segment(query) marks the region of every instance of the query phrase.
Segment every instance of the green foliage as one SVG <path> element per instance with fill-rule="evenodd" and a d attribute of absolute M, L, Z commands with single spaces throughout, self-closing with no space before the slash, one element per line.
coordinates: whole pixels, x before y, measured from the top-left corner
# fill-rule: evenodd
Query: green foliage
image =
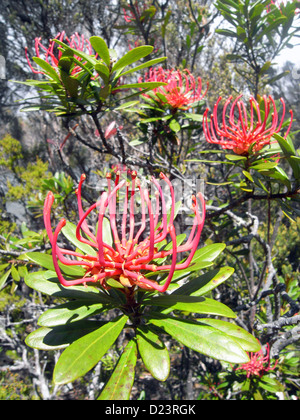
<path fill-rule="evenodd" d="M 26 341 L 29 346 L 45 350 L 65 348 L 55 368 L 54 375 L 54 383 L 61 384 L 70 382 L 85 374 L 96 365 L 114 343 L 123 329 L 131 329 L 134 336 L 122 354 L 114 371 L 100 398 L 106 398 L 109 391 L 116 398 L 129 398 L 134 376 L 134 369 L 137 361 L 136 354 L 136 344 L 146 367 L 157 380 L 165 381 L 170 373 L 169 355 L 161 335 L 166 333 L 187 346 L 211 357 L 236 363 L 248 362 L 247 351 L 259 351 L 260 345 L 251 334 L 229 322 L 217 323 L 206 318 L 197 320 L 190 316 L 195 313 L 203 315 L 217 315 L 223 317 L 235 318 L 235 314 L 223 304 L 201 295 L 215 288 L 232 274 L 232 270 L 210 272 L 190 284 L 178 288 L 169 296 L 154 296 L 146 292 L 141 293 L 135 304 L 135 309 L 132 313 L 131 303 L 126 301 L 124 294 L 115 289 L 104 292 L 101 288 L 76 286 L 65 288 L 60 285 L 55 274 L 51 256 L 35 253 L 27 253 L 25 257 L 51 271 L 41 271 L 26 275 L 26 282 L 29 287 L 52 296 L 67 298 L 68 302 L 54 307 L 42 314 L 37 323 L 42 327 L 28 336 Z M 216 244 L 200 250 L 194 260 L 195 264 L 202 263 L 203 267 L 211 264 L 220 254 L 224 246 Z M 111 321 L 88 321 L 89 317 L 103 314 L 113 309 L 117 309 L 121 315 Z M 70 277 L 81 275 L 79 269 L 61 265 L 61 269 Z M 71 230 L 63 232 L 71 241 Z M 180 275 L 187 276 L 191 273 L 188 270 Z M 172 312 L 177 315 L 168 315 Z M 218 275 L 220 280 L 216 281 Z"/>
<path fill-rule="evenodd" d="M 40 81 L 30 80 L 24 83 L 37 89 L 41 94 L 42 104 L 23 108 L 23 111 L 33 111 L 42 110 L 53 112 L 58 116 L 67 115 L 97 114 L 102 111 L 116 107 L 120 105 L 120 100 L 125 100 L 164 84 L 165 83 L 129 83 L 123 84 L 122 80 L 124 76 L 165 60 L 166 57 L 149 61 L 124 72 L 127 67 L 146 57 L 153 51 L 153 47 L 147 45 L 134 48 L 117 61 L 116 52 L 109 49 L 102 37 L 92 36 L 90 41 L 100 59 L 96 59 L 96 55 L 89 55 L 73 48 L 59 40 L 55 40 L 62 52 L 57 68 L 53 67 L 46 61 L 34 56 L 34 61 L 43 71 L 46 79 Z M 117 93 L 121 90 L 133 90 L 131 94 L 119 99 Z M 72 75 L 75 66 L 79 66 L 82 70 Z"/>

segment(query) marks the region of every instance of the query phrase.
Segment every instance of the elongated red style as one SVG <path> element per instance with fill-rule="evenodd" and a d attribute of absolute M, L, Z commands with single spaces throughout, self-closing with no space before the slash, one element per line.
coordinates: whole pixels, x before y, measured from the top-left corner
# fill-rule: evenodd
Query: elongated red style
<path fill-rule="evenodd" d="M 181 109 L 188 110 L 194 103 L 198 102 L 204 98 L 208 90 L 208 83 L 207 88 L 203 93 L 202 79 L 199 76 L 196 81 L 193 75 L 186 69 L 183 71 L 173 69 L 169 70 L 165 70 L 161 67 L 157 68 L 150 68 L 149 72 L 145 75 L 144 80 L 146 82 L 163 82 L 168 84 L 162 87 L 156 88 L 152 91 L 156 96 L 158 102 L 163 105 L 167 103 L 174 109 Z M 145 94 L 143 95 L 149 98 L 149 95 Z M 144 78 L 140 78 L 141 83 Z"/>
<path fill-rule="evenodd" d="M 54 68 L 58 68 L 58 63 L 62 55 L 62 51 L 54 49 L 55 45 L 57 45 L 54 40 L 50 40 L 48 47 L 44 46 L 41 41 L 40 37 L 35 38 L 35 49 L 36 57 L 43 59 Z M 73 34 L 70 38 L 66 36 L 65 30 L 62 32 L 57 34 L 56 38 L 53 38 L 65 43 L 68 43 L 71 48 L 84 52 L 89 55 L 94 55 L 93 50 L 90 41 L 83 36 L 85 35 L 80 35 L 77 33 Z M 38 74 L 44 74 L 44 72 L 36 70 L 32 65 L 28 55 L 28 49 L 26 46 L 25 50 L 25 54 L 29 65 L 33 73 Z M 75 75 L 83 69 L 78 65 L 73 67 L 71 74 Z M 82 61 L 82 58 L 75 55 L 74 57 L 79 61 Z"/>
<path fill-rule="evenodd" d="M 265 356 L 263 350 L 258 351 L 260 352 L 254 353 L 250 353 L 250 362 L 249 362 L 235 369 L 238 370 L 243 370 L 247 372 L 247 378 L 250 378 L 252 376 L 257 376 L 261 377 L 267 372 L 276 368 L 278 361 L 276 361 L 274 366 L 272 367 L 271 368 L 270 361 L 270 348 L 269 344 L 267 344 L 266 348 L 266 352 Z"/>
<path fill-rule="evenodd" d="M 247 113 L 247 109 L 245 104 L 241 99 L 243 95 L 241 95 L 234 100 L 230 109 L 228 108 L 234 97 L 229 97 L 224 105 L 220 124 L 219 119 L 218 110 L 222 97 L 220 97 L 215 105 L 209 122 L 209 117 L 210 109 L 206 110 L 203 121 L 203 127 L 206 140 L 210 143 L 221 145 L 223 149 L 233 150 L 237 155 L 246 155 L 259 152 L 262 148 L 271 143 L 272 137 L 275 133 L 279 133 L 283 126 L 286 112 L 286 108 L 284 100 L 280 99 L 282 106 L 282 114 L 280 118 L 273 97 L 263 97 L 263 107 L 261 107 L 254 97 L 250 97 L 250 114 Z M 293 120 L 293 112 L 290 110 L 291 118 L 290 123 L 285 135 L 286 139 L 290 131 Z"/>
<path fill-rule="evenodd" d="M 192 196 L 192 209 L 195 215 L 193 224 L 188 240 L 182 245 L 177 245 L 174 223 L 175 213 L 175 195 L 173 187 L 169 179 L 161 173 L 160 178 L 168 187 L 171 199 L 171 205 L 170 214 L 167 214 L 166 201 L 162 186 L 154 177 L 150 180 L 156 191 L 154 201 L 150 199 L 149 191 L 142 186 L 135 170 L 130 173 L 131 181 L 121 180 L 120 171 L 117 171 L 115 182 L 112 181 L 111 174 L 107 174 L 107 191 L 103 192 L 100 199 L 84 212 L 82 205 L 81 194 L 82 186 L 86 178 L 82 174 L 77 193 L 79 220 L 76 230 L 77 240 L 92 247 L 96 252 L 92 255 L 85 255 L 74 251 L 61 248 L 58 244 L 58 238 L 62 229 L 66 224 L 66 219 L 61 219 L 53 234 L 51 223 L 51 210 L 54 200 L 54 195 L 50 191 L 45 201 L 44 210 L 44 222 L 52 247 L 52 253 L 53 261 L 58 278 L 62 285 L 67 286 L 90 283 L 98 283 L 107 288 L 106 279 L 112 278 L 118 281 L 124 286 L 130 288 L 136 286 L 146 290 L 166 291 L 171 281 L 175 271 L 189 268 L 198 246 L 205 219 L 205 202 L 201 192 L 197 196 Z M 82 266 L 85 270 L 85 274 L 82 278 L 74 279 L 65 279 L 62 273 L 58 261 L 66 265 Z M 163 284 L 159 284 L 145 276 L 151 272 L 155 273 L 166 272 L 167 276 Z M 87 221 L 89 215 L 95 211 L 97 212 L 98 230 L 92 232 Z M 123 214 L 119 224 L 117 214 L 117 206 L 118 200 L 121 195 L 125 196 Z M 104 232 L 107 228 L 108 218 L 114 244 L 105 243 Z M 180 253 L 184 253 L 182 258 L 187 257 L 181 262 L 177 263 L 177 258 Z M 139 218 L 135 213 L 137 202 L 140 208 Z M 159 264 L 159 260 L 167 260 L 168 256 L 171 262 Z M 170 242 L 172 246 L 165 249 L 163 245 Z M 198 199 L 201 204 L 201 211 L 199 208 Z"/>

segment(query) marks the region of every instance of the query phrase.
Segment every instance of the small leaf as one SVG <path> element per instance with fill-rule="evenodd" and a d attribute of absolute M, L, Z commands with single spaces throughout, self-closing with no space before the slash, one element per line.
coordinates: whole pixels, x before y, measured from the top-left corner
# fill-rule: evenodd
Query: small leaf
<path fill-rule="evenodd" d="M 107 84 L 109 83 L 109 76 L 110 78 L 109 70 L 103 63 L 99 63 L 95 65 L 95 69 L 96 71 L 100 76 L 106 85 Z"/>
<path fill-rule="evenodd" d="M 140 83 L 136 83 L 123 85 L 117 85 L 115 89 L 113 90 L 126 89 L 138 88 L 141 89 L 154 89 L 158 87 L 167 85 L 167 83 L 159 82 L 144 82 Z"/>
<path fill-rule="evenodd" d="M 33 59 L 38 66 L 42 68 L 42 69 L 46 71 L 47 75 L 57 82 L 60 83 L 60 80 L 58 75 L 55 70 L 49 63 L 42 59 L 38 57 L 33 57 Z"/>
<path fill-rule="evenodd" d="M 55 367 L 53 379 L 55 384 L 59 385 L 69 383 L 82 376 L 92 369 L 99 361 L 114 343 L 120 334 L 128 319 L 125 315 L 115 320 L 106 324 L 95 331 L 86 335 L 72 343 L 61 355 Z"/>
<path fill-rule="evenodd" d="M 154 65 L 166 60 L 168 58 L 166 57 L 161 57 L 161 58 L 150 60 L 145 63 L 138 66 L 125 72 L 121 73 L 119 77 L 122 77 L 131 73 L 136 72 L 145 68 L 151 67 L 154 66 Z"/>
<path fill-rule="evenodd" d="M 91 44 L 94 49 L 99 56 L 105 63 L 109 68 L 110 65 L 110 55 L 108 47 L 105 41 L 100 37 L 96 36 L 92 36 L 90 39 Z"/>
<path fill-rule="evenodd" d="M 130 398 L 131 390 L 134 382 L 135 372 L 135 368 L 137 361 L 137 347 L 135 341 L 131 340 L 127 345 L 123 352 L 113 373 L 98 399 L 99 400 L 129 400 Z"/>
<path fill-rule="evenodd" d="M 67 221 L 66 225 L 62 228 L 62 232 L 65 237 L 71 242 L 80 250 L 87 254 L 88 255 L 96 256 L 97 254 L 96 250 L 90 246 L 86 244 L 83 243 L 76 238 L 76 225 L 72 224 L 71 222 Z"/>
<path fill-rule="evenodd" d="M 170 359 L 168 351 L 158 335 L 153 332 L 146 326 L 142 326 L 137 329 L 137 340 L 139 352 L 146 368 L 151 374 L 154 378 L 160 381 L 164 381 L 168 378 L 170 371 Z"/>
<path fill-rule="evenodd" d="M 135 48 L 130 51 L 126 54 L 121 59 L 117 61 L 117 63 L 113 66 L 112 71 L 115 72 L 118 70 L 122 70 L 129 65 L 134 63 L 135 62 L 148 55 L 153 51 L 153 46 L 142 46 Z"/>
<path fill-rule="evenodd" d="M 11 272 L 11 270 L 8 270 L 0 279 L 0 290 L 2 290 L 5 286 L 7 280 Z"/>
<path fill-rule="evenodd" d="M 181 126 L 180 126 L 179 122 L 174 119 L 173 119 L 169 122 L 169 126 L 172 131 L 176 133 L 180 131 L 181 130 Z"/>

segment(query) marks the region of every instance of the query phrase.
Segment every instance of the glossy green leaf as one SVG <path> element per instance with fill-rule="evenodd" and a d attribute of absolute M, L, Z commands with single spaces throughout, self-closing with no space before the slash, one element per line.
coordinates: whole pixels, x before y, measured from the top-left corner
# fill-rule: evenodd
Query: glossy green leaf
<path fill-rule="evenodd" d="M 31 273 L 25 278 L 25 282 L 27 286 L 42 293 L 55 297 L 73 299 L 86 300 L 89 302 L 93 301 L 104 304 L 112 304 L 113 301 L 111 297 L 105 294 L 101 291 L 93 287 L 81 285 L 79 286 L 65 287 L 60 284 L 56 276 L 55 272 L 48 271 L 48 272 L 43 271 L 41 272 L 35 272 Z"/>
<path fill-rule="evenodd" d="M 59 305 L 44 312 L 40 317 L 38 321 L 38 326 L 45 326 L 52 327 L 76 322 L 89 317 L 100 313 L 106 310 L 110 309 L 110 307 L 94 301 L 80 300 L 75 300 Z"/>
<path fill-rule="evenodd" d="M 112 71 L 115 72 L 118 70 L 122 70 L 123 69 L 129 65 L 145 57 L 150 54 L 153 50 L 153 46 L 141 46 L 136 48 L 135 48 L 130 51 L 126 54 L 113 66 Z"/>
<path fill-rule="evenodd" d="M 203 324 L 176 318 L 169 318 L 155 319 L 151 318 L 149 322 L 161 328 L 179 342 L 195 351 L 218 360 L 222 360 L 231 363 L 245 363 L 249 361 L 248 355 L 236 341 L 226 334 L 210 326 Z"/>
<path fill-rule="evenodd" d="M 251 334 L 239 326 L 232 323 L 220 320 L 218 319 L 202 318 L 197 321 L 203 324 L 209 325 L 220 331 L 221 331 L 230 336 L 232 339 L 236 340 L 238 344 L 242 347 L 242 349 L 248 352 L 257 352 L 261 350 L 261 346 L 258 340 Z"/>
<path fill-rule="evenodd" d="M 98 63 L 100 64 L 95 65 L 95 69 L 100 76 L 107 85 L 109 82 L 109 76 L 110 78 L 109 69 L 102 63 Z"/>
<path fill-rule="evenodd" d="M 146 368 L 151 374 L 154 378 L 160 381 L 164 381 L 168 378 L 170 371 L 170 360 L 169 353 L 167 349 L 162 341 L 158 335 L 150 330 L 147 326 L 142 326 L 137 329 L 137 340 L 139 352 Z"/>
<path fill-rule="evenodd" d="M 29 252 L 25 254 L 24 254 L 22 258 L 26 258 L 42 267 L 52 271 L 55 271 L 52 256 L 48 254 L 36 252 Z M 67 275 L 76 277 L 80 278 L 84 276 L 86 271 L 82 268 L 77 266 L 66 266 L 64 265 L 59 262 L 59 265 L 63 273 Z"/>
<path fill-rule="evenodd" d="M 105 63 L 109 68 L 110 65 L 110 55 L 108 47 L 105 41 L 100 37 L 96 36 L 92 36 L 90 39 L 91 44 L 94 49 L 99 56 Z"/>
<path fill-rule="evenodd" d="M 216 315 L 231 318 L 236 318 L 235 314 L 230 308 L 223 304 L 219 302 L 212 299 L 196 296 L 190 296 L 182 295 L 173 294 L 169 295 L 165 295 L 156 297 L 144 301 L 147 305 L 156 306 L 160 306 L 165 307 L 170 309 L 193 313 L 204 314 Z"/>
<path fill-rule="evenodd" d="M 65 384 L 71 382 L 85 374 L 95 366 L 114 343 L 120 334 L 128 319 L 125 315 L 113 321 L 108 323 L 96 330 L 86 335 L 72 343 L 61 355 L 55 367 L 53 379 L 55 384 Z"/>
<path fill-rule="evenodd" d="M 71 48 L 70 46 L 57 39 L 53 39 L 53 41 L 62 47 L 65 51 L 69 51 L 74 53 L 74 55 L 79 57 L 83 59 L 94 67 L 98 62 L 94 57 L 87 54 L 82 51 Z"/>
<path fill-rule="evenodd" d="M 117 85 L 115 89 L 113 90 L 126 89 L 136 88 L 143 89 L 151 89 L 151 90 L 161 86 L 165 86 L 166 84 L 167 83 L 159 82 L 144 82 L 140 83 L 136 83 L 123 85 Z"/>
<path fill-rule="evenodd" d="M 135 368 L 137 361 L 137 349 L 136 342 L 132 339 L 127 345 L 123 352 L 113 373 L 98 399 L 99 400 L 129 400 L 135 376 Z"/>
<path fill-rule="evenodd" d="M 0 290 L 3 289 L 9 276 L 11 272 L 11 269 L 7 271 L 0 279 Z"/>
<path fill-rule="evenodd" d="M 58 75 L 55 70 L 49 63 L 42 59 L 38 57 L 33 57 L 33 59 L 37 65 L 46 71 L 47 75 L 57 82 L 60 83 L 60 80 Z"/>
<path fill-rule="evenodd" d="M 97 321 L 85 321 L 87 320 L 69 324 L 58 326 L 53 328 L 47 327 L 43 327 L 36 330 L 31 333 L 26 337 L 25 342 L 29 347 L 41 350 L 49 351 L 64 349 L 70 345 L 71 343 L 88 334 L 100 328 L 105 323 Z"/>
<path fill-rule="evenodd" d="M 154 65 L 166 60 L 168 58 L 166 57 L 162 57 L 160 58 L 159 58 L 147 61 L 147 62 L 136 67 L 120 74 L 120 77 L 122 77 L 129 74 L 146 68 L 154 66 Z"/>
<path fill-rule="evenodd" d="M 285 386 L 276 379 L 276 378 L 264 375 L 259 381 L 259 386 L 265 390 L 272 393 L 284 392 L 285 390 Z"/>
<path fill-rule="evenodd" d="M 290 142 L 279 135 L 278 134 L 274 134 L 275 139 L 277 140 L 287 160 L 293 171 L 294 175 L 296 179 L 300 179 L 300 164 L 298 160 L 292 159 L 292 157 L 296 157 L 296 152 L 294 146 L 290 140 Z"/>
<path fill-rule="evenodd" d="M 97 254 L 96 250 L 92 247 L 88 245 L 83 243 L 76 238 L 76 225 L 72 224 L 71 222 L 67 221 L 66 225 L 62 228 L 62 232 L 64 236 L 80 250 L 84 252 L 85 254 L 90 255 L 96 256 Z"/>
<path fill-rule="evenodd" d="M 218 256 L 223 252 L 226 247 L 226 244 L 222 243 L 216 243 L 214 244 L 208 245 L 196 251 L 196 252 L 192 260 L 193 263 L 197 261 L 197 262 L 202 261 L 207 261 L 211 262 L 215 261 Z"/>
<path fill-rule="evenodd" d="M 213 270 L 206 273 L 197 278 L 187 281 L 187 283 L 175 290 L 171 295 L 183 295 L 198 296 L 202 296 L 208 293 L 217 287 L 228 279 L 234 273 L 234 269 L 230 267 L 224 267 L 218 270 Z"/>

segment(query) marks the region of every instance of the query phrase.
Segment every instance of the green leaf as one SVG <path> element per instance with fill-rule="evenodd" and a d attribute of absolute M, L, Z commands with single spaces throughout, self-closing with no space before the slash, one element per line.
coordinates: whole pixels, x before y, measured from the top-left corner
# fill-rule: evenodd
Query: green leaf
<path fill-rule="evenodd" d="M 112 68 L 112 72 L 116 72 L 118 70 L 122 70 L 129 65 L 145 57 L 150 54 L 153 50 L 153 46 L 142 46 L 135 48 L 130 51 L 127 53 L 119 60 L 117 62 Z"/>
<path fill-rule="evenodd" d="M 254 183 L 254 180 L 251 174 L 247 171 L 243 171 L 244 176 L 253 183 Z"/>
<path fill-rule="evenodd" d="M 25 342 L 29 347 L 41 350 L 50 351 L 64 349 L 70 345 L 71 343 L 88 334 L 100 328 L 105 323 L 97 321 L 85 321 L 87 320 L 69 324 L 52 328 L 48 327 L 43 327 L 38 329 L 34 331 L 26 337 Z"/>
<path fill-rule="evenodd" d="M 224 282 L 234 273 L 234 269 L 230 267 L 224 267 L 219 270 L 214 270 L 207 273 L 197 278 L 187 281 L 187 283 L 182 286 L 174 291 L 171 295 L 180 295 L 201 296 L 205 295 Z"/>
<path fill-rule="evenodd" d="M 210 326 L 203 324 L 176 318 L 169 318 L 155 319 L 153 318 L 148 321 L 161 328 L 179 342 L 195 351 L 218 360 L 222 360 L 231 363 L 244 363 L 249 362 L 249 358 L 247 354 L 237 342 L 226 334 Z"/>
<path fill-rule="evenodd" d="M 159 58 L 147 61 L 147 62 L 136 67 L 126 71 L 126 72 L 121 73 L 119 77 L 122 77 L 131 73 L 136 72 L 143 69 L 154 66 L 154 65 L 166 60 L 168 58 L 166 57 L 163 57 Z"/>
<path fill-rule="evenodd" d="M 151 374 L 154 378 L 160 381 L 164 381 L 168 378 L 170 371 L 170 360 L 169 353 L 167 349 L 164 344 L 156 333 L 152 332 L 147 326 L 142 326 L 137 329 L 137 340 L 139 352 L 146 368 Z"/>
<path fill-rule="evenodd" d="M 66 225 L 62 228 L 62 232 L 64 236 L 80 250 L 84 252 L 84 253 L 88 255 L 97 256 L 97 253 L 95 249 L 88 245 L 83 243 L 76 238 L 76 225 L 72 224 L 71 222 L 67 221 Z"/>
<path fill-rule="evenodd" d="M 131 84 L 121 85 L 116 86 L 114 90 L 125 89 L 139 88 L 140 89 L 150 89 L 150 90 L 154 89 L 158 87 L 167 85 L 166 83 L 160 82 L 144 82 L 140 83 L 135 83 Z"/>
<path fill-rule="evenodd" d="M 235 314 L 230 308 L 223 304 L 219 302 L 212 299 L 196 296 L 189 296 L 183 295 L 171 294 L 171 295 L 155 297 L 148 299 L 143 302 L 147 305 L 156 306 L 160 306 L 175 310 L 183 311 L 191 313 L 208 314 L 221 316 L 231 318 L 236 318 Z"/>
<path fill-rule="evenodd" d="M 71 382 L 85 374 L 93 368 L 105 354 L 114 343 L 120 334 L 128 319 L 128 316 L 122 316 L 113 321 L 108 323 L 96 330 L 80 338 L 71 344 L 61 355 L 55 367 L 53 379 L 55 384 L 59 385 Z"/>
<path fill-rule="evenodd" d="M 38 57 L 33 57 L 33 59 L 37 65 L 46 71 L 47 75 L 60 84 L 60 80 L 58 75 L 55 70 L 49 63 L 42 59 Z"/>
<path fill-rule="evenodd" d="M 106 85 L 107 84 L 109 83 L 110 73 L 109 75 L 109 70 L 103 63 L 99 63 L 95 65 L 95 69 L 96 71 L 100 76 Z"/>
<path fill-rule="evenodd" d="M 110 65 L 110 55 L 108 47 L 105 41 L 100 37 L 96 36 L 93 36 L 89 38 L 92 46 L 101 59 L 102 59 L 109 68 Z"/>
<path fill-rule="evenodd" d="M 172 131 L 176 133 L 177 133 L 181 130 L 181 126 L 180 126 L 179 122 L 174 119 L 173 119 L 169 122 L 169 126 Z"/>
<path fill-rule="evenodd" d="M 0 279 L 0 290 L 2 290 L 5 286 L 7 280 L 11 272 L 11 269 L 7 271 Z"/>
<path fill-rule="evenodd" d="M 55 268 L 54 268 L 52 256 L 48 254 L 36 252 L 28 252 L 22 256 L 22 259 L 26 258 L 42 267 L 55 272 Z M 62 265 L 59 261 L 59 265 L 63 273 L 67 274 L 68 275 L 80 278 L 84 276 L 85 275 L 85 271 L 84 269 L 80 267 L 74 267 Z"/>
<path fill-rule="evenodd" d="M 137 348 L 135 340 L 131 340 L 127 345 L 123 352 L 113 373 L 98 399 L 99 400 L 129 400 L 130 398 L 131 390 L 134 382 L 135 372 L 135 368 L 137 361 Z"/>
<path fill-rule="evenodd" d="M 193 263 L 197 261 L 197 262 L 202 261 L 207 261 L 211 262 L 215 261 L 218 256 L 223 252 L 226 247 L 226 244 L 222 243 L 217 243 L 209 245 L 208 245 L 204 247 L 199 250 L 197 250 L 192 260 Z"/>
<path fill-rule="evenodd" d="M 299 159 L 293 159 L 293 157 L 297 157 L 295 149 L 293 144 L 279 135 L 278 134 L 274 134 L 275 139 L 277 140 L 283 152 L 285 157 L 286 157 L 288 162 L 292 169 L 294 175 L 297 180 L 300 179 L 300 164 L 298 160 Z"/>
<path fill-rule="evenodd" d="M 282 384 L 275 378 L 268 376 L 267 377 L 266 375 L 259 379 L 259 386 L 265 390 L 272 393 L 284 392 L 285 390 L 285 386 Z"/>
<path fill-rule="evenodd" d="M 242 328 L 232 323 L 216 319 L 204 318 L 197 320 L 203 324 L 210 325 L 218 330 L 223 332 L 228 335 L 233 339 L 237 341 L 237 342 L 242 348 L 244 350 L 248 352 L 257 352 L 261 350 L 261 346 L 258 340 L 251 334 Z"/>
<path fill-rule="evenodd" d="M 53 39 L 53 41 L 61 46 L 66 51 L 74 52 L 73 53 L 74 55 L 79 57 L 83 59 L 93 66 L 94 67 L 98 62 L 99 61 L 95 59 L 94 56 L 90 56 L 90 55 L 85 53 L 82 51 L 71 48 L 70 46 L 57 39 Z"/>
<path fill-rule="evenodd" d="M 25 282 L 27 286 L 42 293 L 55 297 L 64 298 L 92 301 L 105 304 L 112 304 L 113 300 L 102 292 L 94 287 L 86 286 L 79 286 L 65 287 L 60 284 L 56 276 L 55 272 L 48 271 L 48 272 L 42 271 L 44 272 L 37 272 L 31 273 L 25 278 Z"/>
<path fill-rule="evenodd" d="M 100 313 L 106 310 L 110 309 L 110 307 L 94 301 L 90 302 L 86 300 L 76 300 L 59 305 L 44 312 L 40 317 L 38 321 L 38 325 L 41 326 L 53 327 L 55 326 L 73 323 L 86 318 Z"/>

